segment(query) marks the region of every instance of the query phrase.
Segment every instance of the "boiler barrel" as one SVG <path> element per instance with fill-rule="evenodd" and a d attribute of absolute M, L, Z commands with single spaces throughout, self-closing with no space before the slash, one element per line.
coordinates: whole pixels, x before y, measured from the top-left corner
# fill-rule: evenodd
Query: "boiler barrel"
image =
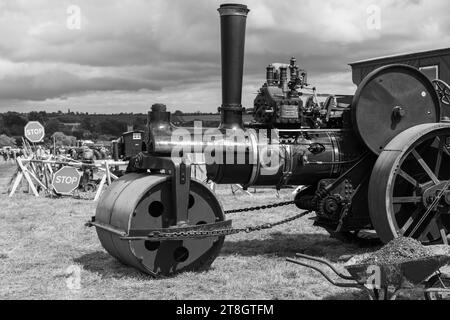
<path fill-rule="evenodd" d="M 314 185 L 323 179 L 337 178 L 351 166 L 355 160 L 361 156 L 360 147 L 352 131 L 338 131 L 316 130 L 303 132 L 303 136 L 295 141 L 288 144 L 281 139 L 268 144 L 255 132 L 248 130 L 251 147 L 245 155 L 246 159 L 257 159 L 251 163 L 243 164 L 219 164 L 207 165 L 208 178 L 219 184 L 241 184 L 245 186 L 274 186 L 282 184 L 297 185 Z"/>
<path fill-rule="evenodd" d="M 274 130 L 268 139 L 266 130 L 240 130 L 196 129 L 178 128 L 165 125 L 161 131 L 154 125 L 148 144 L 152 146 L 151 152 L 155 154 L 180 157 L 189 153 L 200 153 L 205 155 L 207 174 L 209 179 L 219 184 L 241 184 L 245 186 L 274 186 L 282 184 L 299 185 L 314 185 L 323 179 L 336 178 L 350 167 L 353 161 L 358 159 L 364 149 L 352 130 L 317 130 L 311 129 L 280 131 Z"/>

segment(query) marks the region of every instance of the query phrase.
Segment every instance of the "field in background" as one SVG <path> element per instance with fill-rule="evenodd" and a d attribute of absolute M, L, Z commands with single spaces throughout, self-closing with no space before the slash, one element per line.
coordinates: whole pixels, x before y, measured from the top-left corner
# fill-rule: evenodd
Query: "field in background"
<path fill-rule="evenodd" d="M 0 161 L 0 194 L 7 192 L 7 187 L 10 180 L 15 171 L 17 165 L 11 162 L 6 163 L 1 160 Z"/>
<path fill-rule="evenodd" d="M 315 272 L 286 262 L 285 258 L 294 256 L 298 252 L 325 258 L 336 263 L 343 271 L 343 265 L 339 261 L 339 256 L 366 252 L 376 248 L 361 248 L 356 245 L 345 244 L 330 238 L 326 232 L 313 226 L 311 221 L 306 218 L 260 233 L 237 235 L 228 237 L 221 253 L 208 272 L 196 273 L 184 273 L 172 278 L 155 280 L 118 262 L 103 250 L 98 240 L 94 229 L 86 228 L 84 224 L 95 212 L 96 203 L 66 198 L 57 199 L 35 198 L 26 194 L 19 194 L 13 198 L 8 198 L 6 194 L 0 194 L 0 299 L 366 299 L 366 295 L 358 290 L 334 288 Z M 290 192 L 285 190 L 279 199 L 273 190 L 261 190 L 252 196 L 241 193 L 232 196 L 229 187 L 220 187 L 218 193 L 225 210 L 282 201 L 290 199 Z M 273 222 L 299 213 L 294 206 L 253 213 L 229 215 L 235 226 Z M 70 283 L 74 278 L 76 269 L 80 270 L 81 289 L 71 289 Z M 12 171 L 0 165 L 1 183 L 8 180 L 4 176 Z"/>

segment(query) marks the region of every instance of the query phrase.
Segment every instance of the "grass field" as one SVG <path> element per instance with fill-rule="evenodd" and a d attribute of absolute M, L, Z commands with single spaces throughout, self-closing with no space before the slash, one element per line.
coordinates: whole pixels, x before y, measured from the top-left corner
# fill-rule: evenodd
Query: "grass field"
<path fill-rule="evenodd" d="M 356 245 L 345 244 L 330 238 L 326 232 L 313 226 L 311 221 L 306 218 L 259 233 L 238 235 L 228 237 L 221 253 L 210 270 L 200 273 L 184 273 L 168 279 L 154 279 L 121 264 L 104 251 L 98 240 L 94 229 L 86 228 L 84 224 L 95 212 L 95 202 L 65 198 L 59 199 L 35 198 L 27 194 L 19 194 L 10 199 L 6 194 L 0 194 L 0 299 L 366 299 L 366 295 L 359 290 L 334 288 L 315 272 L 286 262 L 285 258 L 294 256 L 298 252 L 325 258 L 335 263 L 343 270 L 339 257 L 345 255 L 363 253 L 377 248 L 361 248 Z M 285 191 L 279 199 L 272 190 L 262 190 L 252 196 L 242 194 L 232 195 L 229 188 L 223 187 L 217 192 L 225 210 L 291 199 L 290 193 Z M 297 214 L 298 210 L 292 206 L 279 209 L 273 209 L 262 212 L 230 215 L 236 226 L 275 221 Z M 80 270 L 81 288 L 74 289 L 67 285 L 74 277 L 74 270 Z M 3 182 L 12 169 L 0 166 L 0 177 L 3 172 Z"/>

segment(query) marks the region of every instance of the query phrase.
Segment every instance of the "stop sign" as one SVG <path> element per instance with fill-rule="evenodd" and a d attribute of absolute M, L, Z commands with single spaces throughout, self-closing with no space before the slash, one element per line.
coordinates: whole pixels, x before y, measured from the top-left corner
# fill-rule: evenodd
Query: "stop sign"
<path fill-rule="evenodd" d="M 81 174 L 76 168 L 66 166 L 57 171 L 54 176 L 52 182 L 54 190 L 59 194 L 69 194 L 73 192 L 79 186 Z"/>
<path fill-rule="evenodd" d="M 45 130 L 43 126 L 43 125 L 36 121 L 32 121 L 28 122 L 24 129 L 24 134 L 27 139 L 31 142 L 33 143 L 37 143 L 42 141 L 45 135 Z"/>

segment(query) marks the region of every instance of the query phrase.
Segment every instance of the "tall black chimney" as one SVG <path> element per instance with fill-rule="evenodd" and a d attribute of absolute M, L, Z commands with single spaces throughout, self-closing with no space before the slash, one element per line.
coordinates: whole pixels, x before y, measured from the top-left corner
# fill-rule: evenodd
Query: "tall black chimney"
<path fill-rule="evenodd" d="M 244 58 L 246 19 L 249 10 L 246 5 L 238 4 L 222 4 L 218 10 L 221 18 L 221 43 L 222 65 L 222 94 L 221 119 L 221 128 L 227 129 L 232 128 L 243 128 L 241 99 L 242 97 L 242 85 Z"/>

